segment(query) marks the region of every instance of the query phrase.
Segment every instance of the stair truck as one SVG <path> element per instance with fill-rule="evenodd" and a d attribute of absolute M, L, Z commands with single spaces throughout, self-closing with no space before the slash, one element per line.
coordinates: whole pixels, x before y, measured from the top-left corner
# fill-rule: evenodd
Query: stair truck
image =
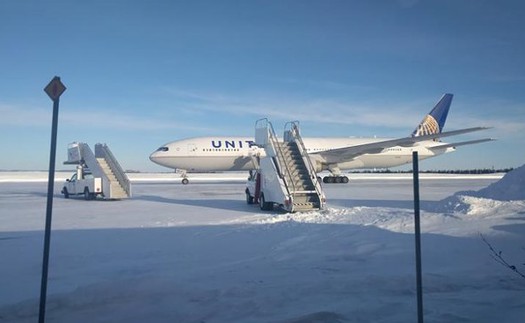
<path fill-rule="evenodd" d="M 82 195 L 86 200 L 90 200 L 100 197 L 106 199 L 121 199 L 131 197 L 131 186 L 127 176 L 120 166 L 118 162 L 109 149 L 105 144 L 96 144 L 94 154 L 87 144 L 78 142 L 73 142 L 68 147 L 68 160 L 63 163 L 67 165 L 76 165 L 76 172 L 63 185 L 61 193 L 67 198 L 73 195 Z"/>
<path fill-rule="evenodd" d="M 326 199 L 319 180 L 300 135 L 297 121 L 286 123 L 283 142 L 279 140 L 275 134 L 272 124 L 266 119 L 261 119 L 256 122 L 256 145 L 264 149 L 265 154 L 251 156 L 256 170 L 252 171 L 248 180 L 245 191 L 247 204 L 259 203 L 261 210 L 271 210 L 276 206 L 287 212 L 297 212 L 324 209 Z"/>

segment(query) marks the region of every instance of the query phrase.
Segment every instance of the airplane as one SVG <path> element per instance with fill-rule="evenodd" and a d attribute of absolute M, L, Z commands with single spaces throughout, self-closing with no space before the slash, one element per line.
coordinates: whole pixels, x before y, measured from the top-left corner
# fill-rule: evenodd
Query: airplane
<path fill-rule="evenodd" d="M 440 138 L 458 135 L 483 130 L 490 129 L 490 127 L 475 127 L 443 132 L 444 127 L 452 100 L 454 94 L 446 93 L 413 131 L 410 136 L 395 139 L 383 138 L 356 138 L 348 137 L 314 138 L 303 138 L 304 144 L 317 173 L 324 171 L 328 171 L 332 174 L 323 178 L 323 183 L 348 183 L 348 177 L 342 175 L 342 170 L 388 168 L 398 166 L 412 162 L 412 151 L 417 151 L 420 160 L 429 158 L 455 151 L 456 147 L 496 140 L 488 138 L 452 143 L 440 142 Z M 264 150 L 256 145 L 253 137 L 197 137 L 174 141 L 163 145 L 150 155 L 150 160 L 155 163 L 175 170 L 182 173 L 182 184 L 189 184 L 187 172 L 204 172 L 254 170 L 255 166 L 251 156 L 259 154 L 264 156 Z"/>

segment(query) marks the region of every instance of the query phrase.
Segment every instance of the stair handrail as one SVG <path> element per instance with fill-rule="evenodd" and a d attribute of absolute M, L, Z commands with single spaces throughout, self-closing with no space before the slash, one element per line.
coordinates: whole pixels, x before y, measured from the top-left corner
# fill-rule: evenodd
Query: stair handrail
<path fill-rule="evenodd" d="M 283 165 L 287 175 L 286 177 L 285 174 L 281 174 L 281 176 L 286 184 L 286 187 L 288 191 L 288 195 L 295 195 L 291 193 L 296 191 L 295 183 L 292 178 L 292 175 L 289 167 L 284 159 L 284 152 L 282 147 L 279 143 L 278 138 L 271 122 L 268 122 L 270 127 L 269 126 L 270 132 L 270 139 L 274 148 L 274 151 L 276 146 L 279 152 L 277 155 L 277 160 L 279 164 L 279 171 L 282 173 L 283 171 Z M 291 190 L 290 192 L 289 186 L 291 186 Z M 291 180 L 286 180 L 289 178 Z"/>
<path fill-rule="evenodd" d="M 279 173 L 279 177 L 284 181 L 288 196 L 292 195 L 290 191 L 289 185 L 294 193 L 296 191 L 295 184 L 292 179 L 291 173 L 289 167 L 284 161 L 284 159 L 281 161 L 282 156 L 284 156 L 284 152 L 281 145 L 279 145 L 279 141 L 272 124 L 267 118 L 263 118 L 256 121 L 256 128 L 266 128 L 268 137 L 268 144 L 270 144 L 273 151 L 276 155 L 277 167 Z M 288 181 L 283 171 L 283 164 L 287 175 L 290 180 Z M 265 122 L 265 125 L 262 127 L 259 125 Z"/>
<path fill-rule="evenodd" d="M 112 153 L 109 148 L 106 144 L 95 144 L 95 156 L 100 158 L 104 158 L 120 184 L 129 197 L 131 195 L 131 187 L 129 179 L 115 157 Z"/>
<path fill-rule="evenodd" d="M 87 167 L 90 170 L 94 177 L 103 177 L 106 181 L 107 177 L 96 160 L 96 156 L 91 149 L 88 144 L 84 143 L 79 143 L 79 148 L 81 160 L 80 163 L 83 167 Z"/>

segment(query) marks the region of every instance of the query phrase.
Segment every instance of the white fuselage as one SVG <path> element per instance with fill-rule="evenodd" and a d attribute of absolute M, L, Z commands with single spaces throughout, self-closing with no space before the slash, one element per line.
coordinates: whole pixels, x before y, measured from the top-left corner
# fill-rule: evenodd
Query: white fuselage
<path fill-rule="evenodd" d="M 170 142 L 164 145 L 150 155 L 150 160 L 160 165 L 175 169 L 181 169 L 192 172 L 231 171 L 249 170 L 255 168 L 251 156 L 258 154 L 264 155 L 264 149 L 255 146 L 253 138 L 247 137 L 197 137 Z M 433 141 L 422 142 L 415 146 L 407 147 L 397 146 L 385 149 L 379 153 L 361 155 L 347 161 L 331 164 L 316 153 L 323 151 L 381 141 L 386 138 L 303 138 L 305 146 L 318 172 L 335 168 L 342 170 L 364 168 L 388 168 L 410 163 L 412 159 L 412 152 L 418 150 L 419 159 L 424 159 L 454 150 L 453 148 L 438 150 L 431 150 L 426 148 L 438 145 L 438 143 Z"/>

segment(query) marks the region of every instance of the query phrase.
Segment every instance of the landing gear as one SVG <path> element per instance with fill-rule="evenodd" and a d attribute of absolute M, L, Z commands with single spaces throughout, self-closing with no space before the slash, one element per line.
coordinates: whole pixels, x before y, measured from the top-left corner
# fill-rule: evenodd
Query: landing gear
<path fill-rule="evenodd" d="M 181 184 L 185 185 L 189 184 L 189 180 L 187 176 L 187 171 L 184 169 L 176 169 L 176 173 L 180 173 L 182 178 Z"/>
<path fill-rule="evenodd" d="M 345 183 L 345 184 L 349 182 L 349 178 L 345 176 L 327 176 L 323 178 L 323 183 L 337 183 L 335 184 Z"/>
<path fill-rule="evenodd" d="M 331 176 L 327 176 L 323 178 L 323 183 L 328 183 L 332 184 L 333 183 L 337 184 L 344 183 L 348 183 L 349 181 L 348 177 L 344 176 L 341 176 L 341 172 L 340 168 L 336 165 L 329 165 L 328 168 L 329 173 L 330 172 Z"/>

